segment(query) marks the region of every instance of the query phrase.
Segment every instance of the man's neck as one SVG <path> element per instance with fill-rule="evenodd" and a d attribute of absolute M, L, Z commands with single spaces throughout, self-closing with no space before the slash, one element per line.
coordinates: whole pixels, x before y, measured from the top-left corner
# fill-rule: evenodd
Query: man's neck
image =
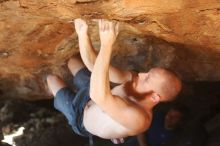
<path fill-rule="evenodd" d="M 149 100 L 149 97 L 146 97 L 146 100 L 143 100 L 139 101 L 139 103 L 144 109 L 148 111 L 152 111 L 155 105 L 157 105 L 157 103 L 155 103 Z M 147 98 L 148 98 L 148 99 L 147 100 Z"/>
<path fill-rule="evenodd" d="M 125 91 L 128 96 L 132 98 L 132 100 L 136 100 L 134 101 L 146 110 L 149 111 L 151 111 L 153 108 L 157 103 L 152 102 L 150 99 L 150 95 L 148 93 L 142 94 L 141 94 L 137 92 L 136 91 L 133 87 L 132 84 L 132 82 L 127 82 L 124 87 L 125 87 Z"/>

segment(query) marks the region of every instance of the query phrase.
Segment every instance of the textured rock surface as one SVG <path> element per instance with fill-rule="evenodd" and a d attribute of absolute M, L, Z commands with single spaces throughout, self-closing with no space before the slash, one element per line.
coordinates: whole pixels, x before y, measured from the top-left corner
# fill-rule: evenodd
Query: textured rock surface
<path fill-rule="evenodd" d="M 39 1 L 35 0 L 0 0 L 0 97 L 5 97 L 24 98 L 32 100 L 48 97 L 43 80 L 48 73 L 54 73 L 59 75 L 66 79 L 70 77 L 69 73 L 66 68 L 66 62 L 71 55 L 78 53 L 78 47 L 77 38 L 73 27 L 71 21 L 79 17 L 87 19 L 90 26 L 91 36 L 94 45 L 98 50 L 99 46 L 99 40 L 96 22 L 91 20 L 101 18 L 117 20 L 121 22 L 121 32 L 115 45 L 115 51 L 113 55 L 113 64 L 122 68 L 141 71 L 145 71 L 154 66 L 161 66 L 169 68 L 177 72 L 186 81 L 202 81 L 206 80 L 213 81 L 218 81 L 220 78 L 220 4 L 219 0 L 178 0 L 174 1 L 162 0 L 147 1 L 143 0 L 110 0 L 106 1 L 96 0 L 43 0 Z"/>

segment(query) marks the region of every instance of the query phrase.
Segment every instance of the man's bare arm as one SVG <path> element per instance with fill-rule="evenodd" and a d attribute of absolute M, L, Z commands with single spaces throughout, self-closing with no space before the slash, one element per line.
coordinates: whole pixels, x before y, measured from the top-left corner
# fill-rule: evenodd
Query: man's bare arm
<path fill-rule="evenodd" d="M 129 101 L 117 96 L 113 96 L 111 93 L 109 82 L 109 76 L 108 76 L 110 60 L 112 51 L 112 45 L 114 42 L 116 38 L 118 30 L 117 31 L 117 26 L 112 22 L 100 21 L 100 30 L 101 48 L 97 58 L 92 72 L 90 86 L 90 96 L 95 103 L 105 112 L 111 117 L 118 122 L 129 129 L 130 129 L 130 133 L 128 134 L 133 135 L 142 132 L 149 126 L 149 118 L 146 113 L 142 108 L 135 104 L 130 101 Z"/>
<path fill-rule="evenodd" d="M 87 31 L 88 30 L 88 26 L 84 20 L 80 19 L 76 19 L 75 22 L 75 28 L 78 35 L 79 43 L 79 48 L 81 57 L 84 63 L 88 69 L 92 72 L 97 56 L 97 52 L 96 51 L 93 47 Z M 122 83 L 128 81 L 132 79 L 132 73 L 129 71 L 124 71 L 110 65 L 109 68 L 109 77 L 111 82 L 118 83 Z"/>

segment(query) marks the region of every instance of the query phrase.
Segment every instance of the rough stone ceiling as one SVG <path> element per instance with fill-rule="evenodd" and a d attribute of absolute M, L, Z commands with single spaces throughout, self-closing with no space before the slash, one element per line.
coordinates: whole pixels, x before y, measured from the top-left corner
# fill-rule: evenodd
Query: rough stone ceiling
<path fill-rule="evenodd" d="M 117 66 L 127 69 L 145 71 L 154 66 L 161 66 L 169 68 L 175 71 L 182 77 L 184 81 L 220 81 L 220 0 L 177 0 L 173 1 L 165 0 L 154 0 L 150 1 L 142 0 L 52 0 L 0 0 L 0 97 L 13 97 L 24 98 L 33 100 L 48 97 L 44 83 L 42 79 L 49 73 L 54 73 L 59 75 L 68 80 L 70 77 L 65 65 L 68 58 L 74 54 L 78 53 L 78 47 L 77 38 L 71 21 L 79 17 L 87 20 L 90 26 L 90 35 L 94 45 L 98 51 L 99 45 L 99 39 L 97 26 L 95 19 L 105 18 L 122 22 L 120 26 L 121 31 L 116 43 L 112 61 Z"/>

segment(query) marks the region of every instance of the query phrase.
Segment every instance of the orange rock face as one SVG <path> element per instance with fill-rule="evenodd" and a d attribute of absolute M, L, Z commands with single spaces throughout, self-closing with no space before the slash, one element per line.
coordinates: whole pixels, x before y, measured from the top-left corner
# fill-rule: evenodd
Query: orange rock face
<path fill-rule="evenodd" d="M 167 67 L 176 72 L 186 81 L 202 81 L 207 80 L 212 81 L 216 81 L 220 80 L 220 2 L 217 0 L 178 0 L 174 1 L 162 0 L 147 1 L 143 0 L 111 0 L 107 1 L 95 0 L 43 0 L 39 1 L 33 0 L 0 0 L 0 97 L 5 98 L 24 98 L 30 100 L 44 99 L 50 97 L 45 86 L 44 80 L 46 75 L 51 73 L 60 75 L 66 80 L 71 77 L 66 65 L 66 61 L 73 55 L 78 53 L 78 42 L 72 22 L 76 18 L 83 18 L 87 20 L 89 24 L 90 35 L 94 45 L 98 51 L 99 45 L 99 39 L 97 25 L 93 19 L 98 19 L 102 18 L 107 19 L 117 20 L 121 22 L 120 29 L 120 34 L 115 45 L 115 51 L 113 55 L 112 63 L 118 67 L 140 71 L 146 71 L 152 67 L 157 66 Z"/>

